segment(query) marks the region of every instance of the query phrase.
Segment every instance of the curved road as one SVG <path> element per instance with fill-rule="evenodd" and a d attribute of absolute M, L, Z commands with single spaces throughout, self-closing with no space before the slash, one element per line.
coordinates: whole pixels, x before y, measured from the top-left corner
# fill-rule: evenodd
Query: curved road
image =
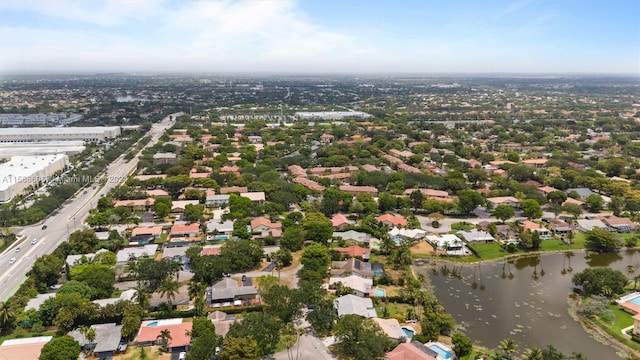
<path fill-rule="evenodd" d="M 69 234 L 81 227 L 90 210 L 96 206 L 99 198 L 108 193 L 111 188 L 126 181 L 127 177 L 137 168 L 138 158 L 135 157 L 127 163 L 123 154 L 107 167 L 104 177 L 108 177 L 106 183 L 102 187 L 96 182 L 96 190 L 90 186 L 76 194 L 60 208 L 40 223 L 35 225 L 19 228 L 17 235 L 21 241 L 0 254 L 0 301 L 4 301 L 12 295 L 26 278 L 26 274 L 31 268 L 34 262 L 38 257 L 53 252 L 62 242 L 67 240 Z M 146 146 L 153 146 L 165 131 L 174 124 L 174 119 L 183 113 L 175 113 L 154 124 L 148 134 L 153 138 Z M 39 239 L 36 244 L 31 245 L 31 240 L 35 238 Z M 9 264 L 11 258 L 15 258 L 15 263 Z M 19 252 L 15 251 L 17 247 L 21 248 Z M 47 229 L 42 229 L 45 224 Z"/>

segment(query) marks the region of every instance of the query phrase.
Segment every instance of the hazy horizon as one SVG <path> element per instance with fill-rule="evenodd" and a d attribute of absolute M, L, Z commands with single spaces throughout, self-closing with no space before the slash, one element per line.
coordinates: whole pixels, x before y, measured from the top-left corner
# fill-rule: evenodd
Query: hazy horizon
<path fill-rule="evenodd" d="M 337 0 L 315 1 L 284 0 L 244 1 L 148 1 L 105 0 L 87 1 L 3 0 L 0 6 L 0 74 L 7 75 L 138 73 L 148 74 L 366 75 L 479 76 L 485 75 L 572 76 L 588 75 L 619 76 L 636 76 L 640 73 L 640 2 L 620 0 L 608 1 L 456 1 L 341 1 Z"/>

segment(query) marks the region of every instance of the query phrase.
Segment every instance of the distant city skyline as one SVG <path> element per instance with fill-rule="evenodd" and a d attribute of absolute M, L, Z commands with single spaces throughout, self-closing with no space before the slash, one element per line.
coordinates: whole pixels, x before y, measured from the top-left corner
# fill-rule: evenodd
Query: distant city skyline
<path fill-rule="evenodd" d="M 62 0 L 1 0 L 0 8 L 0 74 L 61 72 L 68 73 L 104 72 L 297 73 L 321 74 L 374 73 L 553 73 L 640 74 L 640 1 L 633 0 L 483 1 L 462 0 L 458 1 L 327 0 L 317 1 L 276 0 L 226 1 L 98 0 L 84 1 Z"/>

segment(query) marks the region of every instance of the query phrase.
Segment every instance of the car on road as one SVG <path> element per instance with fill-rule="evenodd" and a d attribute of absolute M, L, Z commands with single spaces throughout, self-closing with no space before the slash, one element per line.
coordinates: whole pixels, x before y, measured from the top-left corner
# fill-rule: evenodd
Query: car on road
<path fill-rule="evenodd" d="M 47 225 L 43 225 L 42 228 L 42 230 L 46 230 L 47 229 Z"/>
<path fill-rule="evenodd" d="M 35 245 L 38 241 L 38 240 L 39 239 L 35 238 L 31 240 L 31 245 Z"/>
<path fill-rule="evenodd" d="M 16 262 L 16 258 L 14 257 L 9 259 L 9 264 L 14 264 Z"/>
<path fill-rule="evenodd" d="M 16 254 L 18 252 L 20 252 L 21 248 L 22 247 L 17 247 L 15 250 Z"/>

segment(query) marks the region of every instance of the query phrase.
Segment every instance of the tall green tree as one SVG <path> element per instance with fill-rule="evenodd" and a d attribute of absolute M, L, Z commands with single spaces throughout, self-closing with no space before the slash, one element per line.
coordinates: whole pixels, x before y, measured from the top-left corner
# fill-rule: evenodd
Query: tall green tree
<path fill-rule="evenodd" d="M 239 337 L 227 336 L 223 342 L 223 349 L 219 355 L 221 360 L 259 360 L 261 357 L 258 345 L 256 341 L 252 336 L 244 337 Z"/>
<path fill-rule="evenodd" d="M 304 231 L 306 239 L 308 239 L 319 243 L 326 244 L 331 237 L 333 233 L 333 227 L 330 219 L 327 218 L 324 214 L 317 212 L 308 213 L 302 221 L 302 227 Z"/>
<path fill-rule="evenodd" d="M 351 314 L 342 316 L 338 321 L 335 327 L 335 334 L 336 338 L 339 342 L 337 346 L 340 352 L 345 355 L 356 360 L 369 360 L 378 358 L 384 355 L 385 352 L 390 349 L 391 343 L 388 337 L 377 324 L 370 319 Z"/>
<path fill-rule="evenodd" d="M 542 216 L 542 212 L 540 204 L 537 200 L 531 199 L 526 199 L 521 202 L 521 207 L 524 216 L 531 220 L 539 218 Z"/>
<path fill-rule="evenodd" d="M 80 354 L 81 350 L 80 346 L 76 340 L 69 336 L 63 336 L 54 338 L 43 347 L 38 360 L 77 360 Z"/>
<path fill-rule="evenodd" d="M 586 238 L 585 247 L 589 250 L 600 252 L 615 252 L 619 250 L 623 245 L 623 241 L 616 233 L 610 232 L 604 229 L 595 228 L 591 230 L 586 232 Z"/>
<path fill-rule="evenodd" d="M 503 223 L 507 220 L 511 218 L 515 215 L 515 211 L 513 207 L 506 205 L 500 204 L 495 207 L 492 213 L 492 215 L 503 222 Z"/>

